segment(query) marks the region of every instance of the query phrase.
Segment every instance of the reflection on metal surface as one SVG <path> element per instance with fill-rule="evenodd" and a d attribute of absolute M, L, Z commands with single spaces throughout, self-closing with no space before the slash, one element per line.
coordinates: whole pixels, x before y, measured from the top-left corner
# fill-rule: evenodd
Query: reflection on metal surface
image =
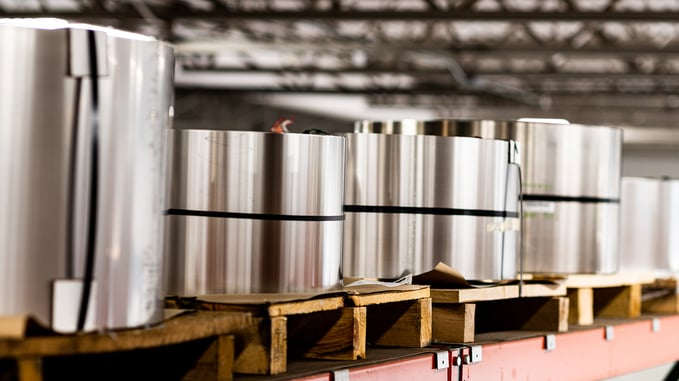
<path fill-rule="evenodd" d="M 621 203 L 621 269 L 632 271 L 644 270 L 657 272 L 659 276 L 666 275 L 673 275 L 679 272 L 679 237 L 676 232 L 679 227 L 679 180 L 625 177 L 622 180 Z"/>
<path fill-rule="evenodd" d="M 418 273 L 430 270 L 440 261 L 452 266 L 469 279 L 493 279 L 514 278 L 517 268 L 518 182 L 519 174 L 516 166 L 512 165 L 515 146 L 512 142 L 499 140 L 400 134 L 347 133 L 347 170 L 345 194 L 344 274 L 350 276 L 393 278 L 406 271 Z"/>
<path fill-rule="evenodd" d="M 51 21 L 48 29 L 38 29 L 24 25 L 0 25 L 0 180 L 0 267 L 4 273 L 0 280 L 0 314 L 30 314 L 49 324 L 51 304 L 67 299 L 80 299 L 82 295 L 66 295 L 62 292 L 51 293 L 52 282 L 59 279 L 84 277 L 85 241 L 89 213 L 92 125 L 97 120 L 99 151 L 97 193 L 95 266 L 92 274 L 96 284 L 96 308 L 88 308 L 87 317 L 96 329 L 142 326 L 162 320 L 161 272 L 165 173 L 165 134 L 171 118 L 169 112 L 172 101 L 173 49 L 165 44 L 151 39 L 143 40 L 120 37 L 114 30 L 64 24 L 57 27 Z M 98 95 L 98 114 L 93 113 L 93 94 Z M 69 221 L 73 219 L 72 241 L 69 245 Z M 87 46 L 88 35 L 93 34 L 96 44 Z M 96 75 L 97 92 L 93 92 L 91 78 Z"/>
<path fill-rule="evenodd" d="M 285 133 L 268 133 L 236 131 L 176 130 L 172 134 L 173 151 L 169 211 L 171 223 L 170 242 L 168 246 L 168 293 L 175 294 L 268 292 L 297 292 L 331 288 L 339 284 L 343 219 L 343 194 L 345 146 L 343 137 Z"/>
<path fill-rule="evenodd" d="M 618 242 L 619 233 L 618 222 L 620 187 L 622 130 L 615 128 L 572 124 L 566 125 L 524 122 L 484 120 L 436 120 L 426 121 L 404 120 L 379 122 L 363 121 L 356 124 L 355 132 L 391 134 L 418 134 L 442 136 L 467 136 L 516 140 L 521 148 L 521 167 L 526 209 L 523 236 L 525 263 L 524 271 L 554 273 L 609 273 L 617 271 L 619 263 Z M 539 201 L 543 210 L 535 210 Z"/>

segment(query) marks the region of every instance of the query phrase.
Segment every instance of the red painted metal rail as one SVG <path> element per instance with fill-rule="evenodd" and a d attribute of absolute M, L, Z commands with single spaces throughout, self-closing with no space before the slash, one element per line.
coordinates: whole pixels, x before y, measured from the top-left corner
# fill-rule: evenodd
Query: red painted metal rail
<path fill-rule="evenodd" d="M 613 321 L 605 327 L 600 325 L 592 328 L 577 328 L 571 332 L 554 334 L 554 349 L 546 350 L 546 336 L 540 336 L 522 339 L 481 344 L 482 361 L 455 366 L 454 357 L 470 353 L 468 348 L 449 349 L 450 368 L 436 369 L 436 354 L 428 353 L 409 358 L 384 362 L 376 365 L 348 367 L 349 381 L 396 381 L 401 380 L 434 381 L 541 380 L 560 381 L 583 380 L 599 380 L 649 368 L 679 360 L 679 315 L 669 316 L 630 321 Z M 299 379 L 306 381 L 334 381 L 333 373 L 320 373 L 314 376 Z"/>

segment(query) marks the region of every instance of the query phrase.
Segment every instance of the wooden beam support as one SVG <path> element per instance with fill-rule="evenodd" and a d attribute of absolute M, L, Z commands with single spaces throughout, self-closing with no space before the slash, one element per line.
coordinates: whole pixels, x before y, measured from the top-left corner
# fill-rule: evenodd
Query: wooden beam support
<path fill-rule="evenodd" d="M 593 302 L 593 289 L 591 288 L 568 289 L 568 297 L 570 301 L 569 310 L 569 323 L 580 325 L 590 325 L 594 323 Z"/>
<path fill-rule="evenodd" d="M 465 304 L 433 304 L 432 338 L 434 342 L 447 343 L 452 343 L 473 342 L 475 338 L 475 317 L 476 305 L 472 303 Z"/>
<path fill-rule="evenodd" d="M 432 341 L 432 302 L 430 297 L 414 300 L 368 306 L 368 341 L 375 345 L 405 347 L 427 347 Z"/>

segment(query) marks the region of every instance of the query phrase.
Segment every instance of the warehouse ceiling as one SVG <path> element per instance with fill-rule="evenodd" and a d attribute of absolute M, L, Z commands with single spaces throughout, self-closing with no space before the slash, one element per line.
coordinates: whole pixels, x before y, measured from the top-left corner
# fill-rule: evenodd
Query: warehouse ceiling
<path fill-rule="evenodd" d="M 207 90 L 241 94 L 257 102 L 309 105 L 309 94 L 331 106 L 340 97 L 360 100 L 371 107 L 405 109 L 420 107 L 435 115 L 451 117 L 516 118 L 520 116 L 558 116 L 578 122 L 644 126 L 675 127 L 679 109 L 679 0 L 587 0 L 246 0 L 0 0 L 0 17 L 55 17 L 113 26 L 159 36 L 176 44 L 178 55 L 177 83 L 181 96 Z"/>

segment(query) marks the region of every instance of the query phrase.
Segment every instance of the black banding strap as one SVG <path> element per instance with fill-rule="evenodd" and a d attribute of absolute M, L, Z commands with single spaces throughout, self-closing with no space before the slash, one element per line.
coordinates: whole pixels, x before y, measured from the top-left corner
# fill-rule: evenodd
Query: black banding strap
<path fill-rule="evenodd" d="M 91 148 L 90 185 L 88 225 L 85 268 L 83 280 L 83 288 L 77 324 L 77 331 L 83 331 L 85 324 L 88 310 L 95 265 L 96 247 L 97 215 L 98 210 L 99 154 L 99 100 L 98 77 L 96 38 L 95 32 L 91 30 L 87 32 L 91 90 Z"/>
<path fill-rule="evenodd" d="M 345 205 L 343 211 L 353 213 L 374 213 L 397 214 L 414 214 L 431 215 L 454 216 L 500 217 L 505 218 L 519 218 L 519 212 L 488 210 L 451 208 L 431 207 L 416 207 L 394 206 L 360 205 Z"/>
<path fill-rule="evenodd" d="M 523 201 L 533 201 L 556 202 L 565 202 L 588 203 L 613 203 L 617 204 L 621 202 L 619 198 L 603 198 L 584 196 L 563 196 L 553 195 L 531 194 L 523 194 L 522 197 Z"/>
<path fill-rule="evenodd" d="M 207 211 L 183 209 L 169 209 L 165 212 L 167 215 L 188 216 L 222 218 L 247 219 L 277 221 L 314 221 L 318 222 L 329 221 L 344 221 L 344 215 L 327 216 L 305 215 L 265 214 L 267 213 L 242 213 L 234 212 L 212 211 Z"/>

